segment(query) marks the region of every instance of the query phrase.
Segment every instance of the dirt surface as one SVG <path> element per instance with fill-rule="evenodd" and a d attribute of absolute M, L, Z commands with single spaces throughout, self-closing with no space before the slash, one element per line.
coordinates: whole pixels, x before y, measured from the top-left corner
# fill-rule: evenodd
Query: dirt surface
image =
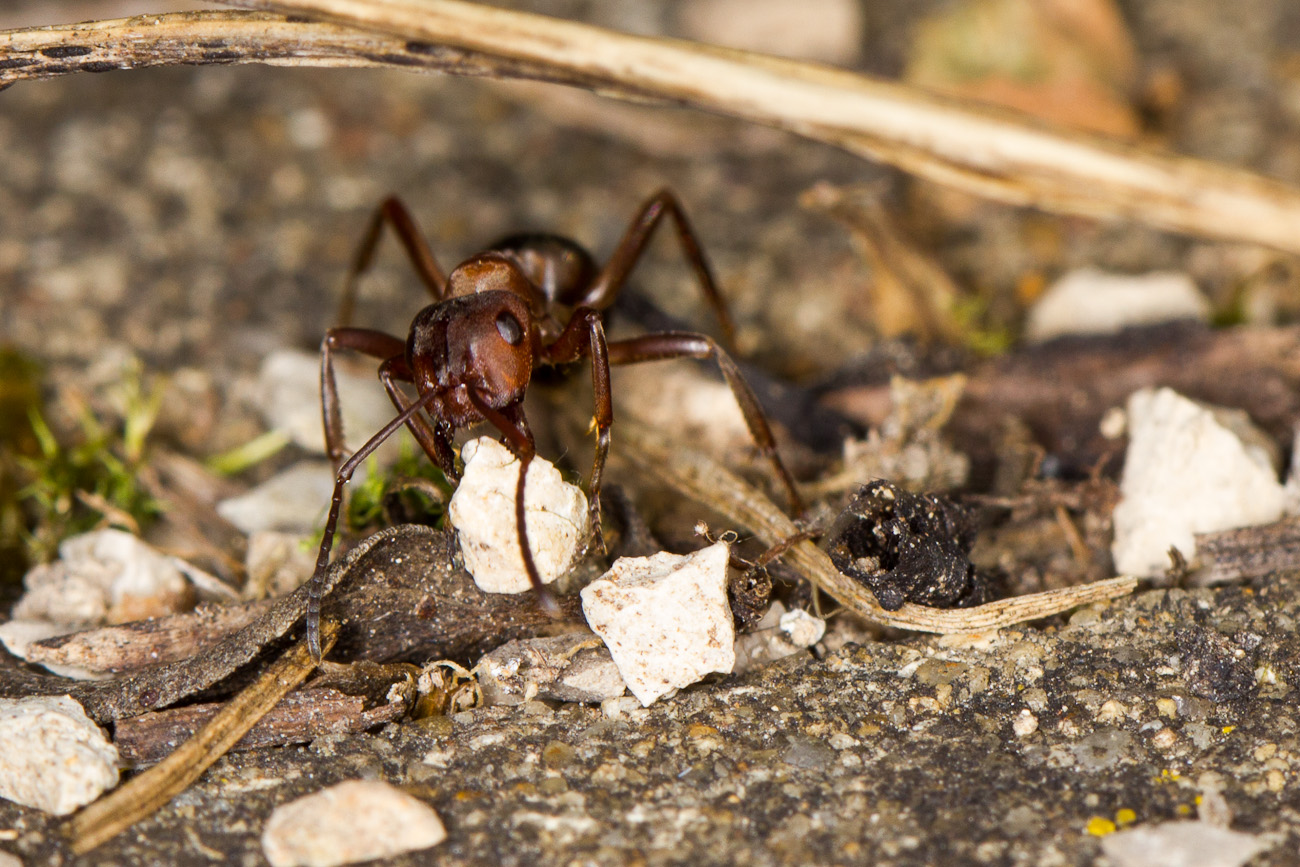
<path fill-rule="evenodd" d="M 0 94 L 0 340 L 44 361 L 51 388 L 75 384 L 92 397 L 117 380 L 127 355 L 171 379 L 158 437 L 199 457 L 237 446 L 263 431 L 253 398 L 256 371 L 268 352 L 287 347 L 312 350 L 332 322 L 343 275 L 372 207 L 391 191 L 403 195 L 446 266 L 513 230 L 558 230 L 606 256 L 642 199 L 666 184 L 680 194 L 711 256 L 739 325 L 741 353 L 772 373 L 810 382 L 868 350 L 875 341 L 866 267 L 841 224 L 798 207 L 798 195 L 816 182 L 880 185 L 904 222 L 1002 329 L 1017 325 L 1027 273 L 1043 279 L 1084 263 L 1123 270 L 1186 269 L 1222 310 L 1268 255 L 1148 231 L 984 206 L 966 220 L 944 223 L 906 179 L 820 144 L 703 115 L 617 106 L 539 88 L 383 72 L 210 67 L 83 75 L 15 86 Z M 393 863 L 498 864 L 1093 864 L 1110 825 L 1149 825 L 1195 817 L 1223 793 L 1236 831 L 1273 836 L 1253 865 L 1292 865 L 1300 855 L 1298 574 L 1274 573 L 1243 587 L 1152 591 L 1060 621 L 963 641 L 912 638 L 848 645 L 693 687 L 644 711 L 529 702 L 227 757 L 161 813 L 76 863 L 263 864 L 258 836 L 272 807 L 344 778 L 381 778 L 406 787 L 438 810 L 451 835 L 439 849 Z M 1145 134 L 1181 152 L 1235 163 L 1300 184 L 1300 15 L 1288 0 L 1121 3 L 1138 52 L 1141 88 L 1173 69 L 1180 89 L 1174 109 L 1144 114 Z M 866 3 L 859 68 L 878 75 L 900 74 L 921 15 L 942 3 Z M 424 297 L 391 243 L 363 289 L 358 322 L 402 334 Z M 636 286 L 671 314 L 705 329 L 711 318 L 671 242 L 652 250 Z M 73 863 L 52 818 L 0 801 L 0 848 L 34 864 Z M 530 6 L 641 32 L 678 32 L 678 4 L 555 2 Z M 286 453 L 248 478 L 301 457 Z"/>

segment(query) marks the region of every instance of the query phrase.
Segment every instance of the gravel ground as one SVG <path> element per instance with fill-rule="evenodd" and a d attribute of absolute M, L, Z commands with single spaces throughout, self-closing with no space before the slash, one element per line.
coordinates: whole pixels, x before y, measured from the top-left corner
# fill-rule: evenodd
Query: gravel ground
<path fill-rule="evenodd" d="M 164 811 L 96 852 L 93 863 L 263 863 L 258 835 L 273 806 L 345 778 L 381 778 L 404 786 L 438 810 L 451 834 L 434 855 L 437 864 L 1094 864 L 1112 827 L 1231 815 L 1232 829 L 1264 837 L 1269 848 L 1251 864 L 1294 864 L 1299 857 L 1297 575 L 1274 575 L 1251 586 L 1150 592 L 1055 623 L 968 641 L 912 640 L 854 645 L 691 688 L 673 699 L 611 718 L 597 708 L 530 703 L 226 758 Z M 797 138 L 685 113 L 633 110 L 607 117 L 532 88 L 381 72 L 279 70 L 247 67 L 121 72 L 18 85 L 0 95 L 0 339 L 46 361 L 53 382 L 95 390 L 118 377 L 122 358 L 133 353 L 173 380 L 161 432 L 201 455 L 236 446 L 261 430 L 249 396 L 259 363 L 274 348 L 313 348 L 331 323 L 340 280 L 370 209 L 389 191 L 402 192 L 447 265 L 507 231 L 540 227 L 572 235 L 601 255 L 610 250 L 641 199 L 665 183 L 681 194 L 718 269 L 749 355 L 788 375 L 821 373 L 867 347 L 871 309 L 862 298 L 862 264 L 841 226 L 797 207 L 797 195 L 815 182 L 904 184 L 889 172 Z M 1188 92 L 1163 131 L 1176 150 L 1246 165 L 1300 183 L 1300 78 L 1294 71 L 1300 16 L 1286 0 L 1220 4 L 1216 1 L 1121 3 L 1146 64 L 1176 66 Z M 1011 297 L 1043 215 L 994 208 L 975 226 L 937 241 L 940 257 L 957 276 Z M 1157 268 L 1206 261 L 1207 245 L 1131 227 L 1056 221 L 1063 241 L 1038 264 Z M 361 321 L 399 333 L 422 300 L 416 283 L 390 247 L 364 290 Z M 890 2 L 865 11 L 862 69 L 896 75 L 922 4 Z M 0 848 L 38 865 L 70 861 L 49 818 L 0 801 Z M 658 245 L 639 283 L 670 311 L 698 323 L 708 319 L 671 244 Z M 657 30 L 674 16 L 644 3 L 608 3 L 593 14 L 604 24 Z M 570 13 L 584 4 L 554 2 L 546 8 Z M 417 852 L 392 863 L 429 863 Z"/>

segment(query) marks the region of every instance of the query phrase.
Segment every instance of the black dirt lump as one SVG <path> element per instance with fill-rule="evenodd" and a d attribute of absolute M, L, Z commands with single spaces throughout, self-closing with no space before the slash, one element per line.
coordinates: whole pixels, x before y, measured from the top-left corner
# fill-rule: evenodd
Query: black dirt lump
<path fill-rule="evenodd" d="M 836 568 L 869 587 L 884 610 L 897 611 L 906 601 L 941 608 L 974 606 L 994 597 L 991 582 L 977 571 L 967 556 L 975 537 L 974 521 L 967 510 L 937 495 L 909 493 L 884 480 L 874 480 L 864 485 L 834 522 L 824 544 Z"/>

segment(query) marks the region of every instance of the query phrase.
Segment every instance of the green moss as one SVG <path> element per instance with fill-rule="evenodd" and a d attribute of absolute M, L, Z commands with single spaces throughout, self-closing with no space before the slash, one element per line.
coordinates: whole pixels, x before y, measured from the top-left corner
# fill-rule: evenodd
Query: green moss
<path fill-rule="evenodd" d="M 84 405 L 77 410 L 76 430 L 55 433 L 39 404 L 27 407 L 27 424 L 35 443 L 34 453 L 15 458 L 22 484 L 15 497 L 26 518 L 24 540 L 28 561 L 38 562 L 53 559 L 62 540 L 106 523 L 134 530 L 147 526 L 162 511 L 158 502 L 148 493 L 139 476 L 147 461 L 147 440 L 156 420 L 163 391 L 159 384 L 146 388 L 139 366 L 128 369 L 117 389 L 122 417 L 106 422 Z"/>

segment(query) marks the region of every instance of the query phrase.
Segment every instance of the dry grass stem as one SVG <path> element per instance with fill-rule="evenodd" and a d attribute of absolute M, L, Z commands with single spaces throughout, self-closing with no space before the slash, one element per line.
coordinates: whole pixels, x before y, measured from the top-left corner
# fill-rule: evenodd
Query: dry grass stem
<path fill-rule="evenodd" d="M 587 79 L 594 89 L 626 97 L 665 100 L 788 130 L 897 167 L 909 173 L 995 200 L 1084 216 L 1134 219 L 1175 231 L 1259 243 L 1294 252 L 1300 251 L 1300 190 L 1237 169 L 1127 145 L 1097 136 L 1057 130 L 1017 114 L 950 99 L 830 67 L 684 41 L 633 36 L 579 23 L 452 0 L 234 0 L 234 4 L 309 16 L 548 68 L 558 80 Z"/>
<path fill-rule="evenodd" d="M 168 757 L 108 795 L 83 809 L 69 820 L 66 826 L 73 851 L 79 855 L 90 851 L 155 812 L 190 785 L 237 742 L 286 695 L 305 679 L 316 666 L 304 641 L 287 651 L 252 684 L 228 702 L 206 725 Z M 322 623 L 322 645 L 327 653 L 337 638 L 339 630 L 337 623 Z"/>
<path fill-rule="evenodd" d="M 816 587 L 865 620 L 882 625 L 921 632 L 946 634 L 990 630 L 1057 614 L 1078 606 L 1127 595 L 1137 587 L 1138 578 L 1120 577 L 1079 586 L 1025 595 L 964 609 L 938 609 L 907 603 L 892 613 L 881 608 L 870 591 L 836 569 L 827 554 L 809 540 L 791 546 L 786 560 L 811 580 Z M 801 531 L 769 498 L 704 456 L 669 446 L 667 442 L 645 429 L 626 423 L 620 424 L 614 439 L 616 454 L 649 479 L 658 480 L 753 532 L 766 545 L 777 545 Z"/>
<path fill-rule="evenodd" d="M 258 62 L 282 65 L 339 66 L 398 66 L 458 74 L 533 78 L 578 86 L 615 96 L 683 105 L 788 130 L 955 188 L 994 200 L 1067 214 L 1129 219 L 1196 235 L 1262 244 L 1300 253 L 1300 190 L 1246 171 L 1050 127 L 1023 116 L 828 67 L 684 41 L 632 36 L 579 23 L 450 0 L 232 0 L 233 4 L 329 20 L 332 24 L 232 13 L 172 14 L 60 27 L 17 30 L 0 34 L 0 87 L 25 78 L 161 64 Z"/>

